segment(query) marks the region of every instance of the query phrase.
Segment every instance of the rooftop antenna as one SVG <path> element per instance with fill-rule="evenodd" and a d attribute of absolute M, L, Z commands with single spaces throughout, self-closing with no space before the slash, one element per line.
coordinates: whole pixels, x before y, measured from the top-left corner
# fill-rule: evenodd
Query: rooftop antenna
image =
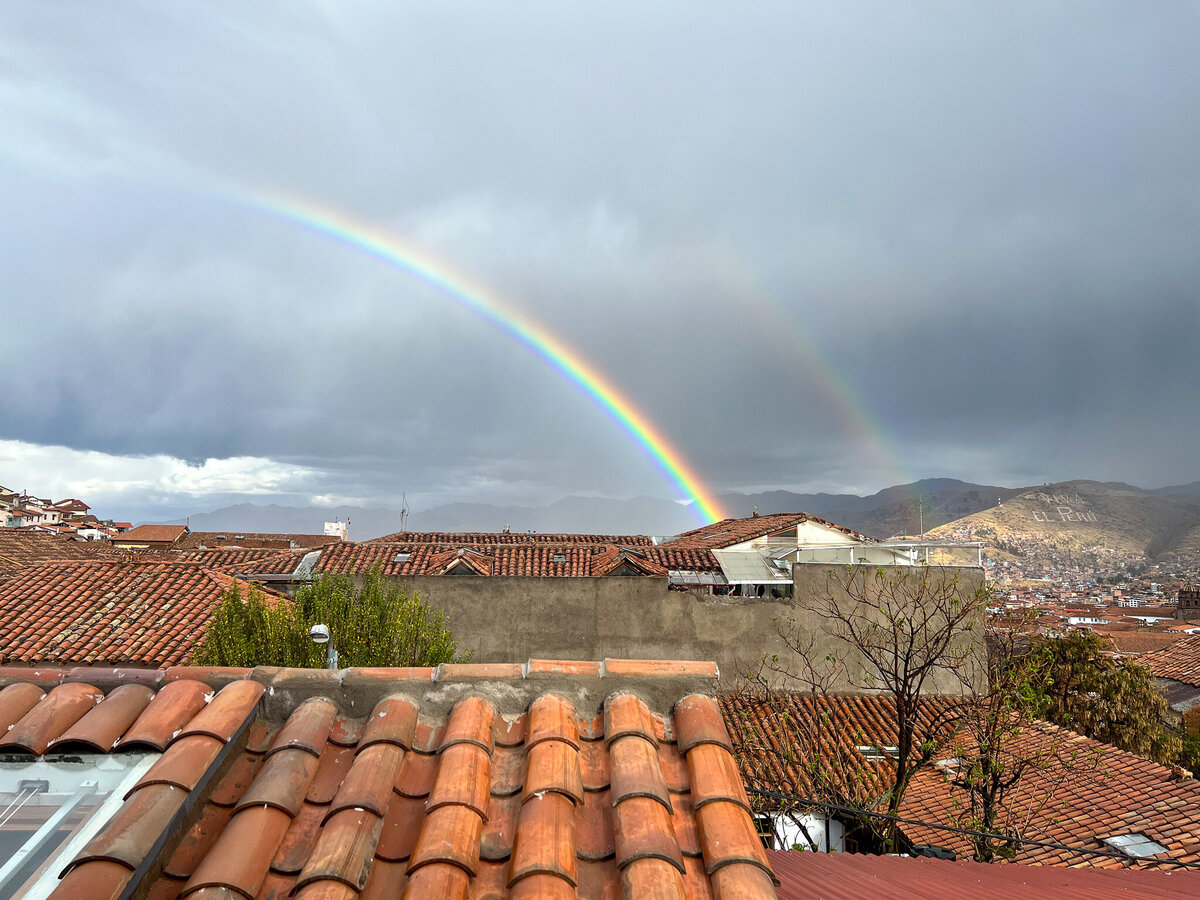
<path fill-rule="evenodd" d="M 402 507 L 400 511 L 401 528 L 401 532 L 406 532 L 406 523 L 410 511 L 407 502 L 406 493 L 402 491 Z"/>

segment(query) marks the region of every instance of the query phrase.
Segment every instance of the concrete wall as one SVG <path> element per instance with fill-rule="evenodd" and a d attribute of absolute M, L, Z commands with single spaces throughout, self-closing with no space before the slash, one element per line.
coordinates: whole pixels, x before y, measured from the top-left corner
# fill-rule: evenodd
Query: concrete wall
<path fill-rule="evenodd" d="M 798 566 L 796 597 L 782 600 L 716 597 L 668 590 L 666 579 L 610 577 L 576 578 L 437 576 L 411 577 L 402 581 L 445 613 L 461 648 L 474 650 L 476 662 L 510 662 L 536 658 L 598 660 L 607 657 L 715 660 L 726 682 L 767 654 L 786 654 L 788 649 L 776 633 L 774 621 L 791 617 L 813 632 L 819 648 L 841 649 L 845 644 L 824 632 L 825 621 L 804 602 L 824 583 L 824 567 Z M 983 582 L 981 569 L 938 570 L 959 574 L 969 590 Z M 839 690 L 854 691 L 850 684 L 840 684 Z"/>

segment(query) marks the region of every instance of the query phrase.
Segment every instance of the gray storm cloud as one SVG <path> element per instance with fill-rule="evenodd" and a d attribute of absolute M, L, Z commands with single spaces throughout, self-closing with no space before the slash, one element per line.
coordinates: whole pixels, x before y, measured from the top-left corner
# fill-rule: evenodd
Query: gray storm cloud
<path fill-rule="evenodd" d="M 492 290 L 575 348 L 657 425 L 713 488 L 877 489 L 905 477 L 940 475 L 1007 484 L 1092 476 L 1154 486 L 1193 480 L 1200 423 L 1192 394 L 1200 379 L 1200 84 L 1194 76 L 1196 3 L 1029 4 L 787 4 L 757 7 L 415 3 L 392 9 L 300 4 L 10 5 L 0 35 L 0 302 L 8 352 L 0 356 L 0 439 L 119 455 L 268 460 L 305 475 L 288 488 L 343 497 L 542 502 L 568 492 L 679 494 L 633 439 L 545 359 L 428 285 L 361 252 L 261 212 L 247 198 L 264 189 L 310 198 L 396 232 Z"/>

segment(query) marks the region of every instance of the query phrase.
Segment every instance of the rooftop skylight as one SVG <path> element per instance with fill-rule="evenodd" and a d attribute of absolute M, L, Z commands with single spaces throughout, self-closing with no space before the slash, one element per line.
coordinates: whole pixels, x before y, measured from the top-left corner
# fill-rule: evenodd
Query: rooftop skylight
<path fill-rule="evenodd" d="M 1148 858 L 1166 852 L 1167 848 L 1142 833 L 1128 833 L 1102 838 L 1101 842 L 1109 847 L 1135 859 Z"/>
<path fill-rule="evenodd" d="M 855 748 L 869 761 L 883 761 L 889 759 L 897 759 L 899 754 L 899 750 L 898 746 L 892 745 L 859 745 Z"/>
<path fill-rule="evenodd" d="M 159 754 L 48 754 L 39 758 L 23 754 L 4 754 L 0 756 L 0 864 L 0 897 L 44 898 L 55 888 L 62 868 L 118 810 L 127 791 L 157 758 Z"/>

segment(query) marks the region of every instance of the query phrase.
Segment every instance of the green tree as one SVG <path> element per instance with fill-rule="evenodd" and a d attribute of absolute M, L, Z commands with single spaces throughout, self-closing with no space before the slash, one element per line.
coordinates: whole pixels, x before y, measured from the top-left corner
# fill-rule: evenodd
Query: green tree
<path fill-rule="evenodd" d="M 377 566 L 365 576 L 358 590 L 349 577 L 327 575 L 298 589 L 294 600 L 267 595 L 252 586 L 244 596 L 237 584 L 225 592 L 215 608 L 204 638 L 193 656 L 194 665 L 242 666 L 269 665 L 316 668 L 325 666 L 325 648 L 311 642 L 308 630 L 318 623 L 329 627 L 341 666 L 427 666 L 467 660 L 469 653 L 459 653 L 444 614 L 395 583 L 385 583 Z"/>
<path fill-rule="evenodd" d="M 1050 658 L 1049 648 L 1033 640 L 1035 620 L 1019 620 L 990 630 L 986 649 L 977 657 L 987 689 L 960 706 L 955 734 L 942 751 L 946 758 L 939 764 L 948 781 L 962 792 L 955 796 L 953 824 L 979 833 L 968 836 L 976 862 L 990 862 L 1014 857 L 1021 849 L 1020 839 L 1031 821 L 1054 800 L 1059 788 L 1096 769 L 1101 753 L 1079 751 L 1069 732 L 1039 724 L 1051 702 L 1046 690 L 1046 673 Z"/>
<path fill-rule="evenodd" d="M 1162 725 L 1168 702 L 1155 689 L 1150 671 L 1141 666 L 1116 660 L 1106 654 L 1103 641 L 1092 632 L 1076 632 L 1067 636 L 1044 641 L 1040 645 L 1045 657 L 1042 688 L 1047 698 L 1045 717 L 1055 723 L 1097 740 L 1149 758 L 1165 765 L 1172 765 L 1181 753 L 1181 740 Z"/>

